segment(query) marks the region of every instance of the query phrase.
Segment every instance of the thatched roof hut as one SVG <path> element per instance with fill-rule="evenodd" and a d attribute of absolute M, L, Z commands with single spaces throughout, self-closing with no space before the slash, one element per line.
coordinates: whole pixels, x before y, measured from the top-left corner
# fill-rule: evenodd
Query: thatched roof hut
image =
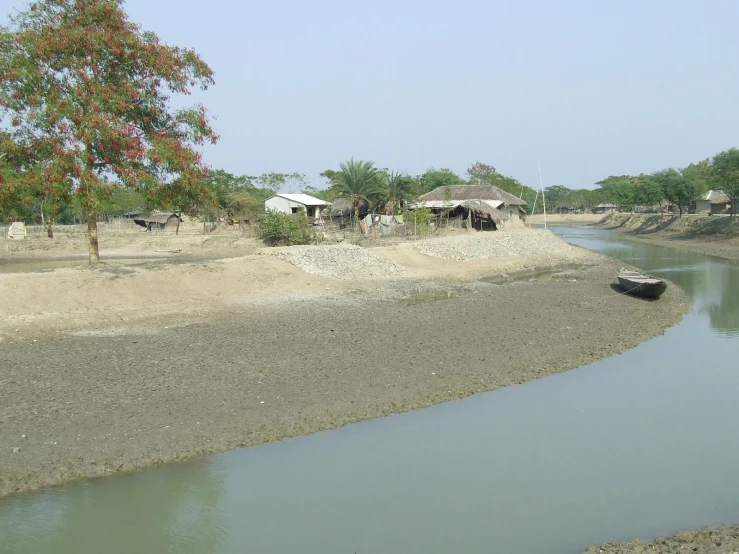
<path fill-rule="evenodd" d="M 323 217 L 342 218 L 349 218 L 353 216 L 354 212 L 354 207 L 351 200 L 343 198 L 338 198 L 331 202 L 331 205 L 324 209 L 321 213 Z M 362 218 L 369 212 L 369 205 L 366 201 L 362 201 L 359 206 L 359 217 Z"/>
<path fill-rule="evenodd" d="M 182 222 L 182 220 L 178 214 L 170 213 L 163 213 L 155 212 L 148 216 L 138 217 L 134 218 L 134 223 L 149 230 L 158 229 L 173 229 L 177 227 L 177 224 Z"/>
<path fill-rule="evenodd" d="M 458 206 L 461 202 L 474 200 L 483 201 L 495 208 L 504 205 L 521 207 L 528 205 L 525 201 L 495 186 L 483 185 L 453 185 L 439 187 L 419 197 L 418 204 L 425 207 L 434 208 L 439 208 L 448 207 L 451 202 L 452 206 Z"/>
<path fill-rule="evenodd" d="M 508 216 L 496 208 L 492 207 L 488 204 L 479 200 L 466 200 L 458 205 L 457 209 L 461 208 L 476 215 L 476 217 L 492 221 L 497 225 L 509 219 L 509 216 Z"/>

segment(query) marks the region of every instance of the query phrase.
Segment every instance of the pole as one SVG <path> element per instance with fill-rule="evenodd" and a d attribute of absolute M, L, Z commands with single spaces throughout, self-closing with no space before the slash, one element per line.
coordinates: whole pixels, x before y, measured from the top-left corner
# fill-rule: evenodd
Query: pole
<path fill-rule="evenodd" d="M 544 229 L 547 230 L 546 217 L 546 206 L 544 190 L 542 177 L 541 170 L 539 162 L 537 162 L 539 172 L 540 182 L 540 187 L 542 195 L 543 207 L 544 225 Z"/>

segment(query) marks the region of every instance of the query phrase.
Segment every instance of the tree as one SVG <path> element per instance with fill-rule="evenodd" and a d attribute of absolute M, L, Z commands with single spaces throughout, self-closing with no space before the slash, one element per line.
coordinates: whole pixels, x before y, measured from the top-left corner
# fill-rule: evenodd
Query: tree
<path fill-rule="evenodd" d="M 336 180 L 332 188 L 337 197 L 349 199 L 354 207 L 355 217 L 359 217 L 359 206 L 363 200 L 373 204 L 381 194 L 380 172 L 371 161 L 354 160 L 353 158 L 340 164 L 340 170 L 336 176 Z"/>
<path fill-rule="evenodd" d="M 649 175 L 642 174 L 632 179 L 635 187 L 634 192 L 634 197 L 635 203 L 644 206 L 653 206 L 656 204 L 661 204 L 665 197 L 661 185 Z"/>
<path fill-rule="evenodd" d="M 21 157 L 22 173 L 16 184 L 27 191 L 43 189 L 56 207 L 76 195 L 87 217 L 90 264 L 100 261 L 96 217 L 101 202 L 116 184 L 139 190 L 165 207 L 182 196 L 193 199 L 206 194 L 202 184 L 207 174 L 195 146 L 218 140 L 202 105 L 176 110 L 172 107 L 170 94 L 189 94 L 192 87 L 206 89 L 213 84 L 213 71 L 193 50 L 163 45 L 155 35 L 130 22 L 120 0 L 39 0 L 10 19 L 10 28 L 0 28 L 0 121 L 7 116 L 8 133 Z"/>
<path fill-rule="evenodd" d="M 495 167 L 478 161 L 473 164 L 466 172 L 470 183 L 479 185 L 490 184 L 492 179 L 498 173 Z"/>
<path fill-rule="evenodd" d="M 611 176 L 597 183 L 601 188 L 602 193 L 606 200 L 618 206 L 620 211 L 628 211 L 633 210 L 636 202 L 636 188 L 631 176 L 625 175 L 623 176 Z"/>
<path fill-rule="evenodd" d="M 547 207 L 554 211 L 565 205 L 566 199 L 573 191 L 566 187 L 559 185 L 553 185 L 545 189 L 545 196 L 547 204 Z"/>
<path fill-rule="evenodd" d="M 422 175 L 418 177 L 419 188 L 418 192 L 421 194 L 431 191 L 439 187 L 465 184 L 464 180 L 450 170 L 445 168 L 440 169 L 430 168 Z"/>
<path fill-rule="evenodd" d="M 670 168 L 652 174 L 651 178 L 661 186 L 664 197 L 678 208 L 680 218 L 685 208 L 695 201 L 700 192 L 700 182 L 698 178 L 689 171 L 685 170 L 680 171 Z"/>
<path fill-rule="evenodd" d="M 221 208 L 225 208 L 229 201 L 230 195 L 238 191 L 248 190 L 254 188 L 253 182 L 255 178 L 247 176 L 237 176 L 220 169 L 209 172 L 204 184 L 210 198 L 213 201 Z"/>
<path fill-rule="evenodd" d="M 735 216 L 737 212 L 737 202 L 739 202 L 739 149 L 735 148 L 731 148 L 718 154 L 712 159 L 713 175 L 716 182 L 724 193 L 729 197 L 731 204 L 731 217 Z"/>
<path fill-rule="evenodd" d="M 381 200 L 386 206 L 390 206 L 389 211 L 394 211 L 396 207 L 401 209 L 415 196 L 416 188 L 416 184 L 413 178 L 406 174 L 395 171 L 383 172 L 384 182 L 381 189 Z"/>
<path fill-rule="evenodd" d="M 270 189 L 273 193 L 284 192 L 292 192 L 295 190 L 299 190 L 307 185 L 306 175 L 299 173 L 281 173 L 270 172 L 261 175 L 255 178 L 256 183 L 265 188 Z"/>

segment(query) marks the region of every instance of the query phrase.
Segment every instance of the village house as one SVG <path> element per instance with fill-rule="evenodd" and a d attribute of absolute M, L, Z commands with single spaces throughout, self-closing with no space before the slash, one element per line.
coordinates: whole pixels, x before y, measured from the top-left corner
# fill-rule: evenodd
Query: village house
<path fill-rule="evenodd" d="M 727 212 L 729 205 L 729 197 L 722 191 L 711 190 L 702 196 L 696 201 L 695 210 L 695 214 L 706 214 L 710 215 L 723 213 Z"/>
<path fill-rule="evenodd" d="M 596 206 L 592 210 L 594 214 L 612 214 L 616 213 L 617 208 L 616 204 L 604 203 Z"/>
<path fill-rule="evenodd" d="M 279 193 L 269 198 L 265 202 L 265 211 L 274 211 L 289 214 L 297 214 L 302 208 L 308 217 L 314 219 L 320 218 L 320 214 L 323 209 L 330 205 L 330 203 L 306 194 Z"/>
<path fill-rule="evenodd" d="M 437 213 L 448 211 L 452 217 L 461 217 L 466 223 L 467 227 L 479 229 L 496 229 L 503 225 L 522 225 L 522 216 L 527 215 L 524 207 L 528 204 L 523 200 L 497 187 L 486 185 L 454 185 L 439 187 L 419 197 L 418 202 L 413 206 L 428 208 Z"/>

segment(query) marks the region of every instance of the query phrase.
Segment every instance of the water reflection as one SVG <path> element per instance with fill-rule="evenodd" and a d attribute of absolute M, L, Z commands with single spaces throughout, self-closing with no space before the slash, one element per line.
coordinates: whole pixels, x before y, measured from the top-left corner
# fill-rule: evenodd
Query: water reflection
<path fill-rule="evenodd" d="M 675 250 L 670 248 L 633 241 L 626 241 L 613 232 L 600 229 L 559 227 L 554 225 L 551 230 L 565 240 L 574 244 L 599 251 L 674 282 L 684 289 L 690 299 L 693 309 L 708 314 L 711 327 L 724 337 L 734 337 L 739 335 L 739 265 L 735 262 L 708 258 L 699 254 Z"/>
<path fill-rule="evenodd" d="M 219 544 L 223 537 L 223 515 L 217 508 L 224 494 L 224 477 L 205 460 L 159 468 L 141 473 L 94 481 L 66 488 L 55 489 L 26 496 L 20 501 L 0 501 L 0 552 L 9 554 L 95 553 L 165 552 L 202 553 L 219 550 Z"/>
<path fill-rule="evenodd" d="M 725 336 L 734 336 L 739 335 L 739 268 L 734 267 L 734 271 L 728 271 L 718 272 L 718 276 L 715 281 L 711 283 L 711 287 L 715 286 L 718 292 L 715 295 L 718 301 L 710 304 L 708 308 L 712 327 Z"/>

